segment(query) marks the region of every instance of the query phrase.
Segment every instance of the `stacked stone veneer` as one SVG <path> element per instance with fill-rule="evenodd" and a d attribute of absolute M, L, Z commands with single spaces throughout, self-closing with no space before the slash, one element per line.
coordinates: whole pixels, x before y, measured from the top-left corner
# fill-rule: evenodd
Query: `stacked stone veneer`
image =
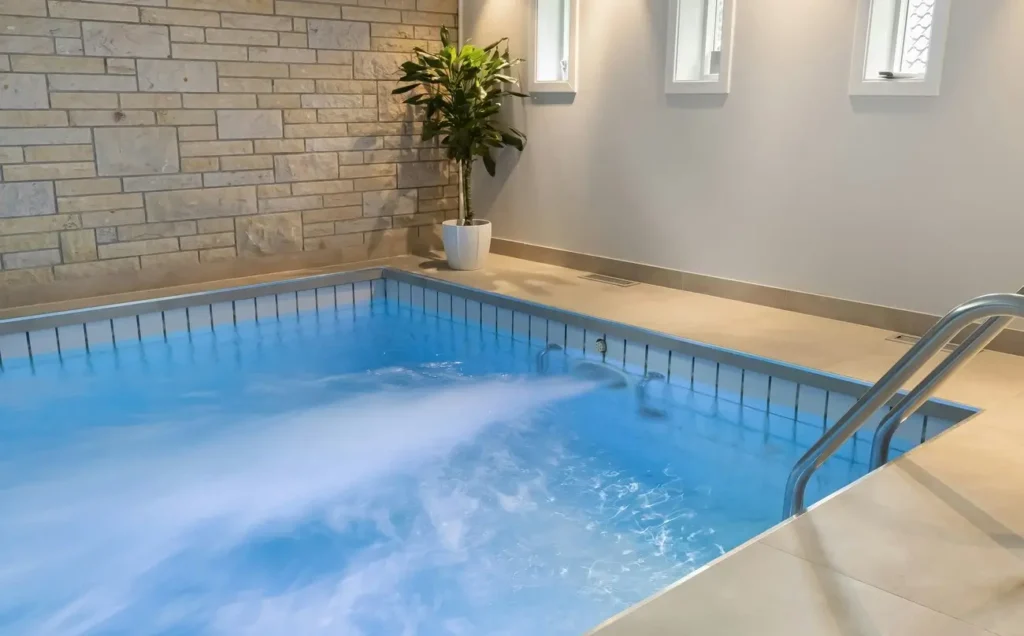
<path fill-rule="evenodd" d="M 431 226 L 457 210 L 456 176 L 437 147 L 423 147 L 408 109 L 390 94 L 398 66 L 415 46 L 437 48 L 440 25 L 455 26 L 458 0 L 111 0 L 105 3 L 70 0 L 0 0 L 0 288 L 115 275 L 142 276 L 149 269 L 187 267 L 254 256 L 335 249 L 345 261 L 399 252 L 437 229 Z"/>

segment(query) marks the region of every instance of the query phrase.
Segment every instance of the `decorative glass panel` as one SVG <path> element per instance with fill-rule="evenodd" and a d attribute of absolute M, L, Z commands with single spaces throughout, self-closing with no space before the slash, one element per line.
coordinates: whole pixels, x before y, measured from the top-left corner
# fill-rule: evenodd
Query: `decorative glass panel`
<path fill-rule="evenodd" d="M 865 79 L 875 79 L 879 78 L 898 79 L 902 76 L 922 77 L 926 74 L 931 41 L 935 4 L 935 0 L 875 0 L 872 4 L 867 57 L 868 63 L 865 67 Z"/>
<path fill-rule="evenodd" d="M 902 56 L 899 67 L 901 72 L 924 75 L 926 72 L 931 39 L 935 5 L 934 0 L 909 0 L 909 5 L 906 12 L 907 16 L 904 25 Z"/>
<path fill-rule="evenodd" d="M 851 93 L 866 95 L 937 95 L 941 78 L 943 54 L 952 0 L 860 0 L 860 4 L 851 78 Z"/>

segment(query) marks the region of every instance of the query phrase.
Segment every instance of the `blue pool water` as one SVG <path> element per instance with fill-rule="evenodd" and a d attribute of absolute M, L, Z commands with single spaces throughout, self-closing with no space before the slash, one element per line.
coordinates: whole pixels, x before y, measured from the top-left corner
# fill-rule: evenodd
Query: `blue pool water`
<path fill-rule="evenodd" d="M 383 635 L 580 634 L 778 522 L 785 476 L 810 439 L 789 419 L 674 387 L 658 401 L 670 407 L 662 418 L 638 412 L 635 390 L 604 388 L 569 371 L 565 360 L 556 360 L 549 376 L 533 372 L 539 347 L 412 310 L 378 303 L 253 323 L 221 324 L 216 330 L 120 344 L 117 349 L 7 362 L 0 382 L 0 633 L 33 635 Z M 863 464 L 833 459 L 814 477 L 812 497 L 831 492 L 864 472 Z"/>

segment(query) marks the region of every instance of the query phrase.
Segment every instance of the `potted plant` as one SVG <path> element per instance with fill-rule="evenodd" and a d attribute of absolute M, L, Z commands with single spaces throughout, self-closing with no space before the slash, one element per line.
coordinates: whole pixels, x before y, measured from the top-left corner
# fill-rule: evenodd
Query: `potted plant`
<path fill-rule="evenodd" d="M 522 152 L 526 141 L 525 135 L 516 129 L 499 125 L 495 119 L 506 96 L 527 97 L 524 93 L 509 89 L 519 83 L 508 73 L 522 60 L 510 58 L 506 38 L 482 48 L 467 43 L 461 47 L 451 43 L 448 29 L 441 28 L 442 49 L 436 54 L 417 48 L 413 49 L 417 60 L 405 62 L 401 67 L 403 74 L 399 81 L 413 83 L 394 89 L 393 94 L 408 93 L 418 88 L 423 89 L 403 101 L 408 104 L 425 108 L 422 140 L 440 139 L 440 144 L 447 149 L 447 158 L 459 165 L 462 187 L 462 213 L 459 219 L 443 221 L 442 236 L 449 266 L 459 270 L 477 270 L 483 266 L 490 248 L 491 226 L 489 221 L 475 218 L 472 202 L 472 173 L 474 160 L 479 157 L 490 176 L 495 175 L 495 161 L 491 150 L 511 146 Z"/>

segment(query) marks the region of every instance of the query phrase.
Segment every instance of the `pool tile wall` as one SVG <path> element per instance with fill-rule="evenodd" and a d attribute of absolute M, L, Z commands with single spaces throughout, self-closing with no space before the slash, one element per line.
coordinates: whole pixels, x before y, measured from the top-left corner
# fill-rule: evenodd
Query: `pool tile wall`
<path fill-rule="evenodd" d="M 39 325 L 39 319 L 0 320 L 0 370 L 33 364 L 43 356 L 89 355 L 90 351 L 137 345 L 183 332 L 208 332 L 234 328 L 241 323 L 272 321 L 284 316 L 321 312 L 403 310 L 465 324 L 478 325 L 481 332 L 527 345 L 523 355 L 537 356 L 549 345 L 561 348 L 546 354 L 611 366 L 639 378 L 656 373 L 664 377 L 667 384 L 709 399 L 702 403 L 712 409 L 735 409 L 752 416 L 741 419 L 764 433 L 808 446 L 851 407 L 865 385 L 728 351 L 645 332 L 499 296 L 484 294 L 392 270 L 366 270 L 349 274 L 323 276 L 219 292 L 220 296 L 206 294 L 90 310 L 44 317 L 45 328 L 19 329 L 19 325 Z M 944 431 L 971 413 L 967 407 L 930 403 L 901 427 L 892 445 L 896 452 L 904 452 Z M 836 457 L 866 465 L 873 427 L 868 425 L 840 450 Z"/>

